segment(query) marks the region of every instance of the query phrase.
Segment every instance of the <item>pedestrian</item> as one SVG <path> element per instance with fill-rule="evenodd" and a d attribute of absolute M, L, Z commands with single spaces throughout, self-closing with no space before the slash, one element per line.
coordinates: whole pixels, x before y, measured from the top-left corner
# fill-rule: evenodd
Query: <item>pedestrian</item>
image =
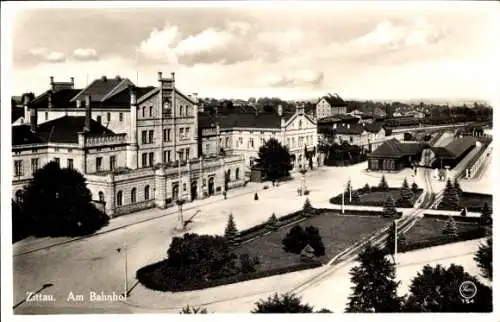
<path fill-rule="evenodd" d="M 227 198 L 227 193 L 225 189 L 223 192 L 224 199 L 226 200 Z"/>

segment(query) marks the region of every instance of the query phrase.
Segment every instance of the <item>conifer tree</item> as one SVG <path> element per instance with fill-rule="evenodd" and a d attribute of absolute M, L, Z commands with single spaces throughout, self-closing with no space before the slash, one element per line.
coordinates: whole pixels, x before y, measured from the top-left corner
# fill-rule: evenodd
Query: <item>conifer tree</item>
<path fill-rule="evenodd" d="M 228 218 L 228 221 L 227 226 L 226 226 L 224 235 L 230 243 L 236 242 L 238 231 L 236 227 L 232 213 L 231 213 Z"/>
<path fill-rule="evenodd" d="M 378 186 L 380 190 L 386 191 L 390 188 L 389 187 L 384 175 L 383 175 L 380 182 Z"/>
<path fill-rule="evenodd" d="M 268 220 L 267 224 L 269 229 L 276 230 L 278 227 L 279 226 L 277 217 L 276 217 L 275 213 L 272 213 L 272 214 Z"/>
<path fill-rule="evenodd" d="M 314 208 L 313 208 L 309 199 L 310 198 L 306 198 L 305 203 L 304 201 L 303 212 L 304 216 L 306 216 L 306 217 L 314 215 Z"/>
<path fill-rule="evenodd" d="M 370 245 L 358 255 L 357 260 L 360 263 L 350 271 L 353 294 L 350 296 L 346 312 L 350 313 L 387 312 L 400 312 L 404 300 L 396 294 L 399 283 L 396 279 L 395 268 L 394 264 L 387 259 L 384 251 L 376 247 Z"/>
<path fill-rule="evenodd" d="M 456 236 L 457 234 L 457 230 L 456 223 L 452 216 L 449 216 L 449 217 L 443 229 L 443 234 L 452 236 Z"/>
<path fill-rule="evenodd" d="M 397 213 L 394 200 L 392 196 L 393 195 L 389 193 L 387 196 L 387 198 L 384 204 L 383 213 L 384 216 L 387 217 L 395 217 Z"/>
<path fill-rule="evenodd" d="M 493 276 L 492 259 L 493 254 L 492 247 L 492 239 L 490 236 L 486 242 L 481 244 L 478 250 L 475 254 L 474 259 L 481 270 L 483 276 L 491 281 Z"/>
<path fill-rule="evenodd" d="M 444 190 L 442 199 L 438 207 L 439 209 L 448 210 L 458 210 L 459 208 L 460 200 L 459 195 L 453 184 L 452 184 L 450 179 L 448 179 Z"/>
<path fill-rule="evenodd" d="M 413 181 L 411 189 L 414 194 L 415 194 L 417 193 L 419 188 L 417 184 L 414 182 Z"/>
<path fill-rule="evenodd" d="M 400 207 L 412 207 L 413 205 L 412 201 L 413 195 L 412 191 L 410 189 L 407 181 L 405 177 L 400 191 L 400 198 L 398 201 Z"/>

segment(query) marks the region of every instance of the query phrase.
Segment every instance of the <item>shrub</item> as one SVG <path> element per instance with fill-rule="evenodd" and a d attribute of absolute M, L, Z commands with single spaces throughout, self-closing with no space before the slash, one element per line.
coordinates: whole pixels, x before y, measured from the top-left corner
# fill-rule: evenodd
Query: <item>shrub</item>
<path fill-rule="evenodd" d="M 364 187 L 362 189 L 363 191 L 361 192 L 365 193 L 370 192 L 370 187 L 367 182 Z"/>
<path fill-rule="evenodd" d="M 492 220 L 491 216 L 492 214 L 492 210 L 487 202 L 484 202 L 483 206 L 481 210 L 481 214 L 480 221 L 481 224 L 487 225 L 491 224 Z"/>
<path fill-rule="evenodd" d="M 256 272 L 257 268 L 257 267 L 260 263 L 259 259 L 255 255 L 254 257 L 250 257 L 250 255 L 246 253 L 242 254 L 241 254 L 239 259 L 240 261 L 240 272 L 244 274 L 247 274 Z"/>
<path fill-rule="evenodd" d="M 360 202 L 360 198 L 359 194 L 357 190 L 353 190 L 355 191 L 352 191 L 352 195 L 351 196 L 352 200 L 352 204 L 359 204 Z"/>
<path fill-rule="evenodd" d="M 394 198 L 393 200 L 392 194 L 388 194 L 385 203 L 384 202 L 383 215 L 385 217 L 391 217 L 391 218 L 396 216 L 397 212 L 395 205 Z"/>
<path fill-rule="evenodd" d="M 307 304 L 301 304 L 301 298 L 296 296 L 295 294 L 286 294 L 278 295 L 276 292 L 273 296 L 269 297 L 265 300 L 259 300 L 256 304 L 255 302 L 256 308 L 252 309 L 252 313 L 313 313 L 313 307 Z"/>
<path fill-rule="evenodd" d="M 448 220 L 445 225 L 443 229 L 443 234 L 447 235 L 456 236 L 457 236 L 457 230 L 456 223 L 452 216 L 449 216 Z"/>
<path fill-rule="evenodd" d="M 302 250 L 308 243 L 308 237 L 304 230 L 298 225 L 294 225 L 290 230 L 285 237 L 282 242 L 284 250 L 292 253 L 299 254 Z"/>
<path fill-rule="evenodd" d="M 182 310 L 178 313 L 181 314 L 207 314 L 207 312 L 206 308 L 198 307 L 190 307 L 188 304 L 186 307 L 182 308 Z"/>
<path fill-rule="evenodd" d="M 269 186 L 268 185 L 264 185 L 263 188 L 265 190 L 269 189 Z"/>
<path fill-rule="evenodd" d="M 304 190 L 304 195 L 309 195 L 310 194 L 310 190 Z"/>
<path fill-rule="evenodd" d="M 315 210 L 312 206 L 310 202 L 309 198 L 306 198 L 305 202 L 304 203 L 303 210 L 304 216 L 308 217 L 309 216 L 314 215 L 314 210 Z"/>
<path fill-rule="evenodd" d="M 384 175 L 383 175 L 380 182 L 378 186 L 379 189 L 383 191 L 388 191 L 389 187 L 386 180 Z"/>
<path fill-rule="evenodd" d="M 415 194 L 417 194 L 419 190 L 419 189 L 418 185 L 414 182 L 413 181 L 411 188 L 412 192 Z"/>
<path fill-rule="evenodd" d="M 254 200 L 259 200 L 259 198 L 257 192 L 255 192 L 254 196 Z"/>
<path fill-rule="evenodd" d="M 305 231 L 308 236 L 308 240 L 309 244 L 314 250 L 314 255 L 317 257 L 325 255 L 325 248 L 320 235 L 318 229 L 312 226 L 308 226 L 305 230 Z"/>
<path fill-rule="evenodd" d="M 278 220 L 274 212 L 270 217 L 267 222 L 267 227 L 272 230 L 277 230 L 279 226 Z"/>

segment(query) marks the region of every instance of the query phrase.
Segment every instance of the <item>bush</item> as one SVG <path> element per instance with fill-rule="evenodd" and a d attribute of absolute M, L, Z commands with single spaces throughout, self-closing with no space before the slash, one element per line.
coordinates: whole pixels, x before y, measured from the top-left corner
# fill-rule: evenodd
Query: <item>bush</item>
<path fill-rule="evenodd" d="M 303 212 L 305 217 L 307 217 L 311 216 L 315 214 L 315 210 L 312 206 L 310 202 L 309 198 L 306 198 L 305 203 L 304 201 Z"/>
<path fill-rule="evenodd" d="M 308 243 L 314 250 L 314 254 L 317 258 L 318 257 L 325 255 L 325 248 L 319 233 L 318 229 L 312 226 L 308 226 L 305 231 L 308 236 Z"/>
<path fill-rule="evenodd" d="M 481 210 L 481 212 L 480 223 L 483 224 L 487 225 L 491 224 L 492 220 L 491 216 L 492 214 L 492 210 L 487 202 L 485 202 Z"/>
<path fill-rule="evenodd" d="M 364 187 L 362 189 L 362 193 L 365 193 L 370 192 L 370 188 L 371 189 L 369 185 L 368 184 L 367 182 Z"/>
<path fill-rule="evenodd" d="M 275 292 L 274 296 L 269 297 L 265 300 L 259 300 L 256 304 L 255 302 L 256 308 L 251 313 L 313 313 L 313 307 L 309 305 L 301 303 L 301 298 L 296 296 L 295 294 L 285 294 L 279 295 Z"/>
<path fill-rule="evenodd" d="M 254 200 L 259 200 L 259 198 L 257 192 L 254 194 Z"/>
<path fill-rule="evenodd" d="M 302 250 L 308 243 L 308 237 L 307 233 L 303 230 L 301 226 L 295 224 L 290 230 L 282 241 L 283 247 L 286 252 L 291 252 L 299 255 Z"/>
<path fill-rule="evenodd" d="M 269 189 L 269 186 L 268 185 L 264 185 L 263 188 L 265 190 Z"/>
<path fill-rule="evenodd" d="M 360 202 L 360 198 L 359 194 L 357 190 L 353 190 L 355 191 L 352 191 L 351 200 L 352 198 L 352 204 L 359 204 Z"/>
<path fill-rule="evenodd" d="M 240 261 L 240 272 L 244 274 L 252 273 L 256 272 L 257 268 L 257 267 L 260 263 L 258 257 L 254 256 L 255 257 L 250 257 L 250 255 L 246 253 L 242 254 L 241 254 L 239 259 Z"/>
<path fill-rule="evenodd" d="M 178 313 L 181 314 L 207 314 L 207 312 L 206 308 L 198 307 L 190 307 L 188 304 L 186 307 L 182 308 L 182 310 Z"/>
<path fill-rule="evenodd" d="M 304 190 L 304 195 L 309 195 L 310 194 L 310 190 Z"/>
<path fill-rule="evenodd" d="M 416 182 L 412 183 L 411 189 L 414 194 L 417 194 L 419 192 L 419 188 L 417 184 L 415 183 Z"/>
<path fill-rule="evenodd" d="M 456 223 L 453 218 L 452 216 L 449 216 L 448 220 L 445 225 L 443 229 L 443 234 L 447 235 L 456 236 L 457 234 L 457 230 Z"/>
<path fill-rule="evenodd" d="M 277 230 L 279 227 L 278 219 L 277 218 L 274 212 L 268 220 L 267 223 L 267 227 L 272 230 Z"/>

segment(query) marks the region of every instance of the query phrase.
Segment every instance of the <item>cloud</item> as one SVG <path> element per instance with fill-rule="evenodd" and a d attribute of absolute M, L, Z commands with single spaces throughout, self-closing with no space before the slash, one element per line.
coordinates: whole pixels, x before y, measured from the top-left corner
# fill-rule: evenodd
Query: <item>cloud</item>
<path fill-rule="evenodd" d="M 323 85 L 324 77 L 324 73 L 310 70 L 301 70 L 294 73 L 282 75 L 275 75 L 270 77 L 267 81 L 266 85 L 274 87 L 309 87 L 318 88 Z"/>
<path fill-rule="evenodd" d="M 30 50 L 30 54 L 39 60 L 43 62 L 58 63 L 66 62 L 66 56 L 64 53 L 53 51 L 51 51 L 47 48 L 41 47 L 43 48 L 37 48 Z"/>
<path fill-rule="evenodd" d="M 85 61 L 94 61 L 99 59 L 99 57 L 96 50 L 91 48 L 78 48 L 73 51 L 73 56 L 76 60 Z"/>

